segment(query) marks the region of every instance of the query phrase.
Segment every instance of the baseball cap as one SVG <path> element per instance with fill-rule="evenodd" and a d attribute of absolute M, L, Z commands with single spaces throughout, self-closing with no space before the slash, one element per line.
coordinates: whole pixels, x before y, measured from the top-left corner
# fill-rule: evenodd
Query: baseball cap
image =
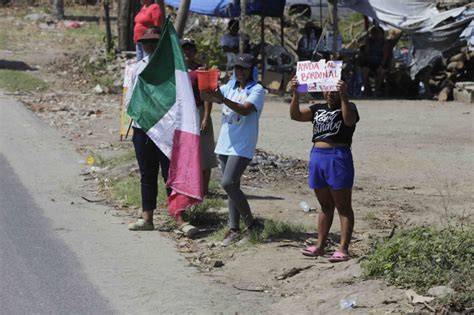
<path fill-rule="evenodd" d="M 245 68 L 251 68 L 254 64 L 254 58 L 252 55 L 248 54 L 238 54 L 235 59 L 234 65 L 237 66 L 239 66 Z"/>

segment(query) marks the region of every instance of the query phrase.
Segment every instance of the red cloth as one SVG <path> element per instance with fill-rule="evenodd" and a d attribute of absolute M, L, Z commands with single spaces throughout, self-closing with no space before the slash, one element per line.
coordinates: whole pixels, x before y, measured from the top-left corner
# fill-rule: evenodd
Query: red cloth
<path fill-rule="evenodd" d="M 163 15 L 158 4 L 155 3 L 148 6 L 143 6 L 139 12 L 135 17 L 134 22 L 135 20 L 134 33 L 134 42 L 136 43 L 140 39 L 147 28 L 152 27 L 156 27 L 160 26 L 161 19 L 163 18 Z"/>

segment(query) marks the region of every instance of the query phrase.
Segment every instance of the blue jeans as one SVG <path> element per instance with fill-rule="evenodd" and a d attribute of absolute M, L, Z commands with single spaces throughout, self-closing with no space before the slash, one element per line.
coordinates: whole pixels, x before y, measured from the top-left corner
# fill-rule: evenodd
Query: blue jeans
<path fill-rule="evenodd" d="M 141 43 L 139 42 L 137 42 L 136 45 L 136 61 L 139 61 L 144 58 L 144 51 Z"/>

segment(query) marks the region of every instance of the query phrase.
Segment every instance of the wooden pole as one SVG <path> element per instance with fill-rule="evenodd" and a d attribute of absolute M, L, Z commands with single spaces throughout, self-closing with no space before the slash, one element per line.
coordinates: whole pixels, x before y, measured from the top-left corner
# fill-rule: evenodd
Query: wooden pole
<path fill-rule="evenodd" d="M 337 10 L 337 0 L 333 0 L 333 1 L 332 23 L 333 39 L 332 48 L 333 60 L 335 60 L 337 53 L 337 48 L 338 28 L 338 20 L 337 15 L 338 17 Z"/>
<path fill-rule="evenodd" d="M 265 32 L 264 34 L 265 28 L 265 24 L 266 4 L 266 0 L 262 0 L 262 6 L 261 25 L 261 48 L 261 60 L 262 78 L 263 78 L 265 70 Z"/>
<path fill-rule="evenodd" d="M 176 30 L 180 38 L 182 37 L 186 23 L 188 17 L 191 0 L 185 0 L 181 1 L 180 7 L 178 11 L 178 14 L 176 22 Z"/>
<path fill-rule="evenodd" d="M 281 27 L 280 31 L 281 39 L 280 37 L 281 46 L 284 47 L 285 45 L 284 27 L 285 19 L 284 21 L 284 16 L 283 14 L 280 18 L 280 29 Z"/>
<path fill-rule="evenodd" d="M 322 30 L 323 24 L 322 9 L 322 0 L 320 0 L 320 26 Z"/>
<path fill-rule="evenodd" d="M 112 40 L 112 36 L 110 20 L 109 0 L 104 0 L 103 4 L 104 12 L 104 17 L 106 29 L 106 49 L 108 53 L 112 50 L 113 45 Z"/>
<path fill-rule="evenodd" d="M 240 37 L 239 44 L 239 52 L 242 53 L 244 52 L 245 44 L 245 40 L 243 35 L 246 34 L 246 26 L 245 22 L 246 16 L 246 9 L 247 1 L 245 0 L 241 0 L 240 3 L 241 7 L 240 22 L 240 30 L 239 39 Z"/>

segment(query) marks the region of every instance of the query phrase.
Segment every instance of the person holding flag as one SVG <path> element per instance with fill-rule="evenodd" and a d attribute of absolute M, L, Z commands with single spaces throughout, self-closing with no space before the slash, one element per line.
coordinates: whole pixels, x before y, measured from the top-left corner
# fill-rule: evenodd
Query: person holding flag
<path fill-rule="evenodd" d="M 218 159 L 223 173 L 222 186 L 228 196 L 229 222 L 229 229 L 224 238 L 222 245 L 226 247 L 240 238 L 240 218 L 242 217 L 247 227 L 246 231 L 258 230 L 263 228 L 261 224 L 253 218 L 249 204 L 246 197 L 240 188 L 240 178 L 254 155 L 258 138 L 259 128 L 259 120 L 264 104 L 264 88 L 258 83 L 257 72 L 252 54 L 238 54 L 235 59 L 233 78 L 227 83 L 208 95 L 212 100 L 223 105 L 222 110 L 222 122 L 218 140 L 215 151 L 218 155 Z"/>
<path fill-rule="evenodd" d="M 195 103 L 192 89 L 178 37 L 171 23 L 167 20 L 163 33 L 159 28 L 149 28 L 140 39 L 144 49 L 146 57 L 136 64 L 132 74 L 132 87 L 126 95 L 125 104 L 129 115 L 133 120 L 133 142 L 140 171 L 143 218 L 128 225 L 129 230 L 154 230 L 153 218 L 158 190 L 157 178 L 160 166 L 163 179 L 167 183 L 168 206 L 169 213 L 176 221 L 181 231 L 190 238 L 200 230 L 184 221 L 182 214 L 185 209 L 201 201 L 203 197 L 199 147 L 199 118 Z"/>

